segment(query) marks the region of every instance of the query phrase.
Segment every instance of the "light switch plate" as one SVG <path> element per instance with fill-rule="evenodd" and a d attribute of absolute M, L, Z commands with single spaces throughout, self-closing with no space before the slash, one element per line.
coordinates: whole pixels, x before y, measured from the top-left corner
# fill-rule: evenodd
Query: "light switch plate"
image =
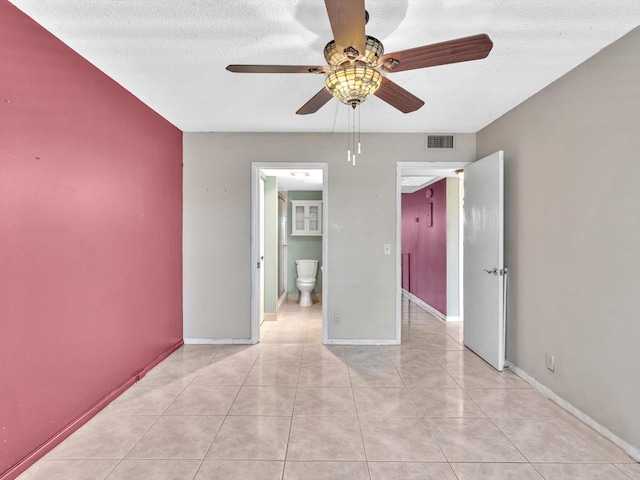
<path fill-rule="evenodd" d="M 386 255 L 390 255 L 391 253 L 391 248 L 390 244 L 384 244 L 383 246 L 385 256 Z"/>

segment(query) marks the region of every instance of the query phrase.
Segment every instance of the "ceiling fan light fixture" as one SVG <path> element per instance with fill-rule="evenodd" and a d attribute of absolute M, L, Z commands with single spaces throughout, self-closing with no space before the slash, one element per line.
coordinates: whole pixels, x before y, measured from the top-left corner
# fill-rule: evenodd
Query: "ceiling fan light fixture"
<path fill-rule="evenodd" d="M 383 45 L 379 40 L 374 37 L 367 35 L 365 39 L 365 53 L 362 59 L 367 65 L 375 67 L 379 62 L 384 53 L 384 49 Z"/>
<path fill-rule="evenodd" d="M 380 86 L 382 81 L 382 77 L 376 69 L 363 65 L 349 65 L 349 66 L 338 68 L 327 76 L 326 81 L 326 86 L 330 93 L 337 98 L 343 103 L 348 105 L 355 106 L 365 101 L 368 97 L 376 92 Z"/>
<path fill-rule="evenodd" d="M 339 51 L 334 40 L 332 40 L 325 45 L 324 51 L 324 55 L 325 59 L 330 66 L 336 68 L 346 64 L 350 64 L 350 60 L 346 53 Z"/>
<path fill-rule="evenodd" d="M 374 67 L 378 65 L 380 59 L 384 53 L 384 48 L 382 43 L 374 37 L 366 35 L 365 40 L 365 53 L 357 56 L 358 52 L 350 47 L 342 51 L 339 50 L 334 40 L 327 43 L 324 49 L 324 58 L 331 67 L 336 68 L 354 63 L 360 63 Z"/>

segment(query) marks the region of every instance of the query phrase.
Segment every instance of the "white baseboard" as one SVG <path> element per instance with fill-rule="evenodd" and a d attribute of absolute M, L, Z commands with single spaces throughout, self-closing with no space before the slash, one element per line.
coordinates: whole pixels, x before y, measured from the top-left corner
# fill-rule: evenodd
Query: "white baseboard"
<path fill-rule="evenodd" d="M 421 299 L 409 292 L 402 288 L 403 295 L 431 314 L 435 316 L 443 321 L 447 322 L 447 317 L 443 314 L 425 302 Z"/>
<path fill-rule="evenodd" d="M 559 406 L 622 449 L 632 458 L 636 461 L 640 463 L 640 450 L 630 444 L 615 434 L 567 401 L 530 375 L 516 366 L 507 362 L 505 366 Z"/>
<path fill-rule="evenodd" d="M 446 319 L 447 322 L 462 322 L 463 320 L 461 317 L 457 316 L 447 316 Z"/>
<path fill-rule="evenodd" d="M 286 304 L 288 300 L 288 296 L 289 294 L 285 291 L 279 298 L 277 304 L 277 314 L 280 314 Z"/>
<path fill-rule="evenodd" d="M 355 346 L 363 345 L 376 346 L 395 345 L 399 345 L 401 341 L 394 339 L 327 339 L 326 344 L 329 345 L 357 345 Z"/>
<path fill-rule="evenodd" d="M 256 343 L 249 339 L 212 339 L 190 338 L 184 338 L 184 344 L 195 345 L 205 345 L 210 344 L 214 345 L 223 344 L 251 344 Z"/>
<path fill-rule="evenodd" d="M 264 316 L 264 321 L 276 321 L 277 319 L 277 313 L 265 313 Z"/>

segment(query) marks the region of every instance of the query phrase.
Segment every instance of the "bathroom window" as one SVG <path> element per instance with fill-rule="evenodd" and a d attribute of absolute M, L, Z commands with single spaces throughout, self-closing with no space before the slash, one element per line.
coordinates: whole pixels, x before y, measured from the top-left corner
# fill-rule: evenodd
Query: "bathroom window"
<path fill-rule="evenodd" d="M 298 201 L 292 200 L 292 211 L 293 215 L 292 228 L 292 236 L 315 236 L 322 235 L 322 200 L 302 200 Z"/>

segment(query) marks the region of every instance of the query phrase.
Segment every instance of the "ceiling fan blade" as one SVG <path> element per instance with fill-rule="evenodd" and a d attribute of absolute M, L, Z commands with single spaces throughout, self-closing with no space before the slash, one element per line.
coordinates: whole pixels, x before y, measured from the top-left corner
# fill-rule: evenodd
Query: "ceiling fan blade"
<path fill-rule="evenodd" d="M 229 65 L 225 68 L 230 72 L 239 73 L 312 73 L 325 74 L 330 72 L 330 69 L 326 66 L 311 66 L 289 65 Z"/>
<path fill-rule="evenodd" d="M 320 91 L 299 109 L 296 114 L 300 115 L 304 115 L 311 114 L 316 112 L 330 100 L 334 97 L 326 88 L 324 88 Z"/>
<path fill-rule="evenodd" d="M 342 48 L 353 47 L 362 55 L 365 53 L 365 11 L 364 0 L 325 0 L 325 3 L 329 19 L 336 44 Z"/>
<path fill-rule="evenodd" d="M 424 105 L 424 101 L 415 96 L 394 82 L 383 76 L 381 86 L 375 93 L 376 96 L 389 104 L 404 113 L 409 113 L 417 110 Z"/>
<path fill-rule="evenodd" d="M 443 42 L 392 53 L 386 54 L 380 59 L 380 67 L 389 72 L 396 72 L 467 61 L 486 58 L 494 45 L 486 33 L 477 35 Z"/>

